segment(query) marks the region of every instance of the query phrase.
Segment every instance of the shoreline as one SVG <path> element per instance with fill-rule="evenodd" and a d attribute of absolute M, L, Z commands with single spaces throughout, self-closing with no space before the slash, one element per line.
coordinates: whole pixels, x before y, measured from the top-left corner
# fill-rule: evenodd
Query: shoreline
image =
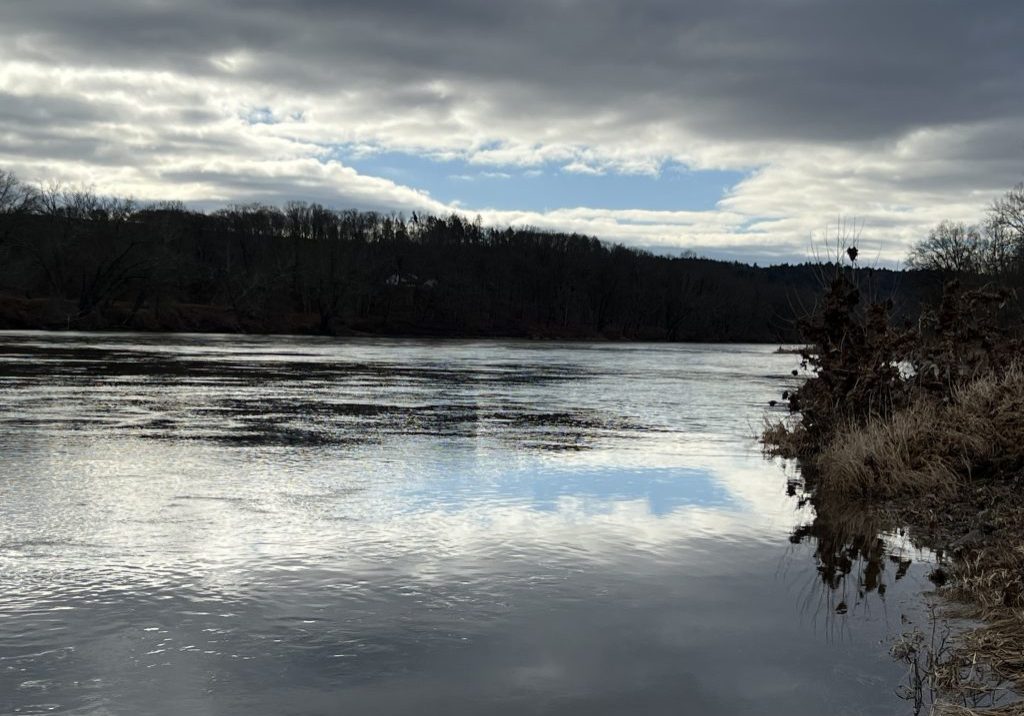
<path fill-rule="evenodd" d="M 915 667 L 919 688 L 926 687 L 937 698 L 929 704 L 934 714 L 1024 715 L 1024 558 L 1019 537 L 1024 529 L 1024 472 L 1011 479 L 964 483 L 957 491 L 944 495 L 930 493 L 909 497 L 853 500 L 817 493 L 813 475 L 805 478 L 808 499 L 815 509 L 818 524 L 834 531 L 837 560 L 886 533 L 905 534 L 914 546 L 934 553 L 936 566 L 929 577 L 942 604 L 933 619 L 967 620 L 975 624 L 956 631 L 946 644 L 929 643 L 920 629 L 905 633 L 901 644 L 894 645 L 891 655 Z"/>
<path fill-rule="evenodd" d="M 913 665 L 915 673 L 944 699 L 933 704 L 937 714 L 1024 714 L 1024 410 L 1024 368 L 1015 363 L 960 385 L 945 400 L 919 392 L 900 409 L 859 422 L 830 423 L 821 441 L 810 440 L 804 420 L 769 424 L 761 440 L 766 453 L 795 460 L 802 477 L 802 499 L 814 506 L 819 528 L 829 535 L 827 558 L 839 564 L 883 533 L 899 533 L 936 556 L 936 567 L 929 576 L 952 615 L 979 623 L 955 635 L 936 652 L 920 632 L 905 643 L 900 658 Z"/>
<path fill-rule="evenodd" d="M 50 299 L 25 299 L 0 293 L 0 331 L 90 332 L 101 333 L 206 334 L 335 338 L 373 338 L 459 340 L 520 340 L 524 341 L 653 344 L 759 345 L 779 347 L 776 352 L 800 352 L 787 347 L 787 341 L 772 340 L 705 338 L 670 339 L 652 335 L 629 335 L 618 331 L 592 332 L 573 330 L 560 331 L 545 327 L 513 327 L 506 331 L 492 330 L 468 330 L 459 332 L 401 321 L 386 322 L 370 320 L 335 326 L 329 333 L 318 330 L 315 314 L 273 313 L 261 318 L 239 317 L 230 307 L 202 304 L 168 304 L 158 316 L 150 308 L 132 312 L 131 307 L 119 302 L 112 305 L 107 316 L 91 316 L 71 322 L 70 317 L 76 308 L 73 301 L 58 303 Z"/>

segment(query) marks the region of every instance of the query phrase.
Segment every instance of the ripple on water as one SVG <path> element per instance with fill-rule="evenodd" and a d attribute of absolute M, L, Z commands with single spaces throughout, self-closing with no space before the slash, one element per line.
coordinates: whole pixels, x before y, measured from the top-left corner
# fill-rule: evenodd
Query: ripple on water
<path fill-rule="evenodd" d="M 822 577 L 822 535 L 793 530 L 810 519 L 785 493 L 787 474 L 761 459 L 751 437 L 767 400 L 786 388 L 794 359 L 768 347 L 321 340 L 297 338 L 0 333 L 0 669 L 4 709 L 25 713 L 286 713 L 301 705 L 302 713 L 662 713 L 685 706 L 700 714 L 833 714 L 837 703 L 863 714 L 897 711 L 890 687 L 902 674 L 878 645 L 913 613 L 926 566 L 910 553 L 882 575 L 889 589 L 858 595 L 854 569 L 832 589 Z M 836 600 L 850 598 L 847 614 L 835 613 Z"/>

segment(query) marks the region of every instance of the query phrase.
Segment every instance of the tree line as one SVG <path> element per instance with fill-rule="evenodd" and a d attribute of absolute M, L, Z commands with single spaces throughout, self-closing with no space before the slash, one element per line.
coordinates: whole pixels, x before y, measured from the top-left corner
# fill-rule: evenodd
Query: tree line
<path fill-rule="evenodd" d="M 459 215 L 431 216 L 335 209 L 297 201 L 279 207 L 256 204 L 230 206 L 211 212 L 195 211 L 178 202 L 142 203 L 53 185 L 40 187 L 21 182 L 12 173 L 0 171 L 0 327 L 311 333 L 329 335 L 362 334 L 637 339 L 641 340 L 789 342 L 798 339 L 797 319 L 808 311 L 820 289 L 821 267 L 811 264 L 760 267 L 691 256 L 671 257 L 602 242 L 593 237 L 521 227 L 488 227 Z M 923 294 L 931 289 L 930 270 L 911 273 L 870 268 L 877 289 L 895 298 L 897 314 L 912 319 Z"/>

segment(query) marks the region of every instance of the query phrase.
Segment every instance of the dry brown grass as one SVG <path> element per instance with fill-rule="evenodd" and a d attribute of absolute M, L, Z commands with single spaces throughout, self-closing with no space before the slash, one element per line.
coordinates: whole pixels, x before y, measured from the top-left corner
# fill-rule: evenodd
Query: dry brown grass
<path fill-rule="evenodd" d="M 968 550 L 953 561 L 951 580 L 944 594 L 967 605 L 966 615 L 982 621 L 983 626 L 965 633 L 960 640 L 960 649 L 975 661 L 984 665 L 1000 680 L 1014 685 L 1018 693 L 1024 693 L 1024 508 L 1018 489 L 1005 496 L 987 510 L 984 520 L 978 520 L 985 529 L 991 530 L 980 546 Z M 1024 702 L 1018 702 L 1006 710 L 991 713 L 1024 714 Z"/>
<path fill-rule="evenodd" d="M 872 419 L 862 428 L 854 425 L 838 430 L 831 442 L 812 461 L 819 491 L 832 494 L 869 496 L 886 498 L 927 493 L 951 494 L 965 481 L 978 477 L 991 477 L 1013 472 L 1024 466 L 1024 369 L 1018 363 L 1000 376 L 987 376 L 973 381 L 954 391 L 952 403 L 946 404 L 924 397 L 886 419 Z M 787 440 L 782 427 L 767 436 L 782 441 Z"/>

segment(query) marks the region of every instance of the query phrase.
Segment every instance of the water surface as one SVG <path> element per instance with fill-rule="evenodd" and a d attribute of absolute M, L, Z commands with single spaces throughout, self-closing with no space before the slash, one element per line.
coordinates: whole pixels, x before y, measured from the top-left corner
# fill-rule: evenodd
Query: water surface
<path fill-rule="evenodd" d="M 369 340 L 182 335 L 1 333 L 0 358 L 0 712 L 100 714 L 704 714 L 906 714 L 909 707 L 894 694 L 904 670 L 887 656 L 887 641 L 918 620 L 927 567 L 906 545 L 904 563 L 866 581 L 855 563 L 837 577 L 816 558 L 809 511 L 786 494 L 787 471 L 761 457 L 754 439 L 768 400 L 789 385 L 796 358 L 762 346 L 728 346 Z"/>

